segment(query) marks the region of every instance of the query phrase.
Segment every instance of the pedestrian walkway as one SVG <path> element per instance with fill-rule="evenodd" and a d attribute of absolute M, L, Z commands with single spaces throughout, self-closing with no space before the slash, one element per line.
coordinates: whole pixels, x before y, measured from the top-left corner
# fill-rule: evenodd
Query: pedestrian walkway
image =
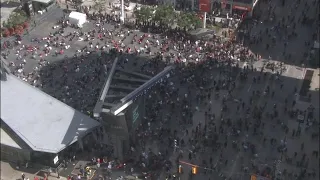
<path fill-rule="evenodd" d="M 36 175 L 37 173 L 37 170 L 33 169 L 27 169 L 27 171 L 32 172 L 30 171 L 36 172 L 36 173 L 31 173 L 25 172 L 21 169 L 22 170 L 18 170 L 12 167 L 11 164 L 10 164 L 6 162 L 2 162 L 1 160 L 1 180 L 20 180 L 21 178 L 22 173 L 24 173 L 26 178 L 28 178 L 31 180 L 35 178 L 33 177 L 44 178 Z M 51 180 L 67 180 L 67 178 L 59 176 L 61 177 L 59 178 L 55 175 L 57 174 L 52 174 L 49 178 Z"/>

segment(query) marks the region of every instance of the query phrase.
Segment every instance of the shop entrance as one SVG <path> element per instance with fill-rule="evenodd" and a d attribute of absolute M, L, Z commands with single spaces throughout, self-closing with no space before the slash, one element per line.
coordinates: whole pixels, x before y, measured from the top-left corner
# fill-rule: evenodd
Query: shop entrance
<path fill-rule="evenodd" d="M 251 9 L 247 7 L 239 6 L 234 5 L 233 8 L 232 12 L 232 16 L 238 19 L 244 19 L 248 16 L 249 12 Z"/>

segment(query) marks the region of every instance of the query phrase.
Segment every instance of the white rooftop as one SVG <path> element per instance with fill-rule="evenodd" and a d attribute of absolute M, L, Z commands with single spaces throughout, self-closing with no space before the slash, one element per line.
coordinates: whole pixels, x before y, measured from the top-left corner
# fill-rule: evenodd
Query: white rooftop
<path fill-rule="evenodd" d="M 30 85 L 22 81 L 13 75 L 7 75 L 7 81 L 1 81 L 1 119 L 24 141 L 34 150 L 37 151 L 52 153 L 57 153 L 69 145 L 78 140 L 78 137 L 84 136 L 92 128 L 99 126 L 99 122 L 96 121 L 45 93 Z"/>

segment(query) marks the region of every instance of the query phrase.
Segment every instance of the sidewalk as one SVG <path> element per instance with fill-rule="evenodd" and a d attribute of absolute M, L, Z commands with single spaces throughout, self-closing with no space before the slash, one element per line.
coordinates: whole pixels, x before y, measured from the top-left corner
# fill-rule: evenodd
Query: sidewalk
<path fill-rule="evenodd" d="M 9 163 L 1 161 L 1 180 L 20 180 L 21 178 L 21 174 L 24 173 L 27 179 L 28 177 L 31 180 L 32 180 L 37 176 L 36 174 L 28 173 L 23 171 L 17 170 L 13 168 L 12 167 Z M 57 179 L 56 174 L 51 175 L 53 176 L 49 176 L 49 179 L 52 180 L 67 180 L 67 178 L 63 177 L 58 178 Z M 44 177 L 42 177 L 38 176 L 39 178 L 39 179 Z"/>
<path fill-rule="evenodd" d="M 29 33 L 34 30 L 35 27 L 45 21 L 51 14 L 55 12 L 58 7 L 56 4 L 53 4 L 48 7 L 48 12 L 45 13 L 41 15 L 40 14 L 36 14 L 32 17 L 31 17 L 29 26 L 31 26 L 28 29 Z M 12 41 L 16 39 L 16 37 L 15 36 L 11 36 L 9 37 L 2 37 L 1 40 L 3 42 L 8 41 Z M 29 34 L 26 32 L 21 36 L 26 36 Z M 37 25 L 34 24 L 35 21 Z"/>

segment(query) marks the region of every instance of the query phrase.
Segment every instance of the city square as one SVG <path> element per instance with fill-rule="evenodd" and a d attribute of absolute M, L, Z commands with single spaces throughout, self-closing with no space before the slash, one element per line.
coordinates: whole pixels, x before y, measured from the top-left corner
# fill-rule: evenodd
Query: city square
<path fill-rule="evenodd" d="M 303 24 L 301 16 L 313 18 L 318 1 L 302 2 L 298 1 L 292 6 L 289 2 L 283 3 L 261 0 L 256 7 L 260 10 L 252 15 L 260 18 L 244 20 L 234 32 L 234 39 L 215 29 L 216 34 L 200 37 L 191 36 L 184 30 L 149 23 L 132 25 L 137 19 L 136 12 L 127 11 L 127 25 L 121 25 L 121 17 L 110 8 L 101 16 L 97 14 L 87 17 L 88 21 L 78 28 L 68 20 L 70 2 L 59 2 L 60 7 L 50 8 L 27 34 L 18 38 L 4 38 L 17 46 L 2 48 L 2 76 L 1 85 L 6 88 L 0 96 L 7 96 L 11 88 L 6 81 L 17 78 L 81 113 L 80 118 L 95 121 L 100 124 L 86 134 L 79 148 L 70 148 L 64 143 L 65 149 L 55 153 L 59 159 L 55 164 L 56 173 L 50 177 L 94 179 L 193 179 L 197 180 L 228 179 L 232 180 L 253 179 L 277 179 L 281 180 L 302 179 L 310 180 L 319 178 L 319 68 L 310 67 L 308 57 L 313 45 L 314 24 Z M 27 173 L 22 166 L 14 171 L 24 172 L 31 179 L 40 174 Z M 7 174 L 1 171 L 1 179 L 22 178 Z M 261 19 L 269 14 L 275 14 L 272 21 Z M 92 169 L 91 174 L 85 177 L 84 168 Z M 1 116 L 2 122 L 12 128 L 11 124 Z M 300 9 L 301 13 L 293 13 L 294 9 Z M 101 103 L 100 111 L 94 111 Z M 2 107 L 1 111 L 8 111 L 7 107 Z M 293 14 L 293 19 L 285 19 Z"/>

